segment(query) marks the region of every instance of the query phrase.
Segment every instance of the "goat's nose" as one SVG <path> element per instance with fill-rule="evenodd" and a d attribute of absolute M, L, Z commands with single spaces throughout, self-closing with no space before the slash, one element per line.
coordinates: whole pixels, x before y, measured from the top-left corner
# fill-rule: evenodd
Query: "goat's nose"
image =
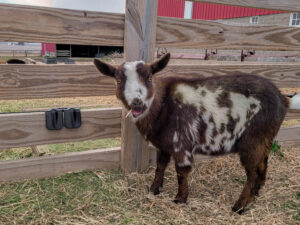
<path fill-rule="evenodd" d="M 137 107 L 141 107 L 143 103 L 140 99 L 136 98 L 134 100 L 133 98 L 132 105 L 132 106 Z"/>

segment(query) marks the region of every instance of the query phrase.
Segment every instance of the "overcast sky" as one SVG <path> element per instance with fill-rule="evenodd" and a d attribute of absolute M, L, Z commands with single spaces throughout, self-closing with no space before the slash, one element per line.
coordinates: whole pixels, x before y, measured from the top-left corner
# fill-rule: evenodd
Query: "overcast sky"
<path fill-rule="evenodd" d="M 61 8 L 75 9 L 82 10 L 98 11 L 107 12 L 124 13 L 125 11 L 125 0 L 0 0 L 0 3 L 8 3 L 19 4 L 28 5 L 43 6 Z"/>

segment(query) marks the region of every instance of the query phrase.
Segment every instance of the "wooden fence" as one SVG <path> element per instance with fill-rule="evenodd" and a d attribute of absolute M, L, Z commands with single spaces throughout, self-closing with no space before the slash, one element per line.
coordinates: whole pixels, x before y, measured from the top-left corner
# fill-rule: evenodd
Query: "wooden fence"
<path fill-rule="evenodd" d="M 51 43 L 124 46 L 125 52 L 125 60 L 143 60 L 147 62 L 152 61 L 155 47 L 234 49 L 286 50 L 300 50 L 300 28 L 273 26 L 232 26 L 210 21 L 204 21 L 157 17 L 157 0 L 127 0 L 125 16 L 121 14 L 82 11 L 4 4 L 0 4 L 0 41 L 47 42 Z M 125 111 L 120 108 L 108 108 L 110 109 L 82 110 L 82 127 L 74 130 L 63 129 L 58 131 L 48 131 L 45 127 L 44 114 L 40 112 L 32 113 L 0 114 L 0 149 L 7 148 L 45 144 L 70 142 L 104 138 L 121 137 L 122 141 L 121 148 L 89 151 L 10 161 L 0 162 L 0 181 L 8 181 L 22 179 L 55 176 L 68 172 L 89 169 L 104 168 L 109 169 L 121 167 L 125 172 L 138 171 L 144 170 L 155 162 L 155 150 L 149 147 L 139 134 L 133 123 L 124 117 Z M 90 96 L 114 95 L 114 85 L 112 79 L 99 74 L 93 65 L 0 65 L 0 100 Z M 278 87 L 300 87 L 300 63 L 228 63 L 217 64 L 179 65 L 171 65 L 159 75 L 166 76 L 173 74 L 180 76 L 197 75 L 201 76 L 224 75 L 237 72 L 258 74 L 272 80 Z M 286 146 L 300 145 L 300 127 L 281 128 L 277 139 Z M 300 11 L 298 0 L 286 0 L 283 4 L 281 0 L 256 1 L 255 7 L 294 10 Z M 232 4 L 249 6 L 250 1 L 202 1 L 209 2 Z M 287 119 L 300 119 L 300 111 L 289 111 Z M 199 160 L 208 157 L 198 157 Z"/>

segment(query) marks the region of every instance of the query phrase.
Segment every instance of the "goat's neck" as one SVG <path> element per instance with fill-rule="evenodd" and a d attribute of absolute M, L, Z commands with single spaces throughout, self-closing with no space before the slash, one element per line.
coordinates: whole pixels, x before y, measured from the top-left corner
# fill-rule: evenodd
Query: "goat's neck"
<path fill-rule="evenodd" d="M 158 121 L 162 119 L 163 113 L 163 107 L 164 103 L 165 93 L 161 93 L 161 91 L 156 91 L 155 94 L 154 99 L 152 103 L 146 116 L 136 122 L 136 125 L 141 133 L 143 135 L 148 139 L 156 133 L 159 129 L 159 123 Z"/>

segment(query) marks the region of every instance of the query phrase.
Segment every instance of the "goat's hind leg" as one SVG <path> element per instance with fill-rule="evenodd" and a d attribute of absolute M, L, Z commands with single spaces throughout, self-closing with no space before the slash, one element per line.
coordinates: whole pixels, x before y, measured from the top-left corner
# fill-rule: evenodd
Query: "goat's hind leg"
<path fill-rule="evenodd" d="M 251 168 L 246 168 L 247 180 L 245 184 L 242 192 L 238 200 L 234 205 L 232 209 L 233 211 L 238 213 L 240 214 L 244 212 L 245 208 L 247 205 L 248 204 L 254 200 L 254 189 L 258 176 L 256 167 L 249 167 Z"/>
<path fill-rule="evenodd" d="M 266 145 L 262 144 L 251 150 L 240 151 L 240 157 L 242 165 L 245 167 L 247 178 L 244 188 L 238 200 L 233 207 L 232 210 L 240 214 L 244 212 L 245 207 L 251 202 L 253 201 L 258 192 L 262 185 L 264 185 L 266 176 L 267 167 L 268 153 L 268 149 Z"/>
<path fill-rule="evenodd" d="M 258 193 L 261 188 L 265 183 L 267 170 L 268 160 L 268 155 L 266 155 L 261 161 L 259 164 L 257 169 L 258 177 L 255 184 L 254 191 L 254 192 L 257 197 L 259 193 Z"/>
<path fill-rule="evenodd" d="M 153 192 L 154 195 L 156 195 L 160 193 L 160 189 L 163 185 L 163 181 L 164 175 L 165 170 L 170 160 L 170 156 L 171 157 L 169 153 L 159 150 L 157 153 L 157 166 L 154 180 L 150 188 L 150 191 Z"/>

